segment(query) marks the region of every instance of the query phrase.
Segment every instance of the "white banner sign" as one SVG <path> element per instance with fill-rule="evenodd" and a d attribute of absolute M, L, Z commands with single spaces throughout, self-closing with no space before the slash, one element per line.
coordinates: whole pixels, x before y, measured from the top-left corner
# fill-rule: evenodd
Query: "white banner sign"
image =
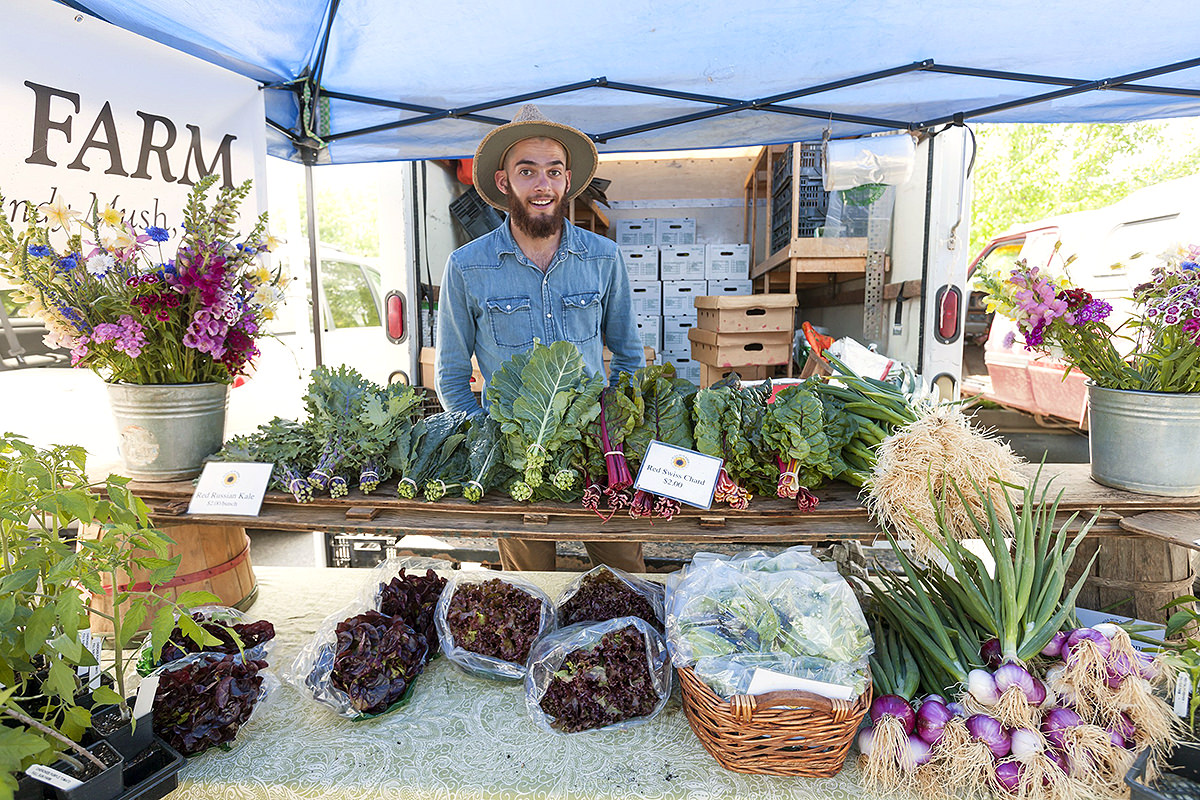
<path fill-rule="evenodd" d="M 217 172 L 221 185 L 236 185 L 253 178 L 255 190 L 243 205 L 239 231 L 247 233 L 265 203 L 265 118 L 262 94 L 254 81 L 52 2 L 6 3 L 4 24 L 0 28 L 0 102 L 4 123 L 0 128 L 0 194 L 4 196 L 3 214 L 18 227 L 23 222 L 22 200 L 39 204 L 61 199 L 85 214 L 94 200 L 118 210 L 136 228 L 163 226 L 177 234 L 187 193 L 202 176 Z"/>

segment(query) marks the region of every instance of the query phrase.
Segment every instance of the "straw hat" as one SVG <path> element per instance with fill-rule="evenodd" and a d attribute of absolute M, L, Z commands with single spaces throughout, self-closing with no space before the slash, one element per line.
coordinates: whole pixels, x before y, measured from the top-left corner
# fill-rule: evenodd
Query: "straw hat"
<path fill-rule="evenodd" d="M 563 146 L 567 154 L 567 169 L 571 171 L 571 186 L 567 194 L 568 201 L 579 195 L 590 183 L 595 172 L 598 158 L 595 146 L 588 136 L 575 128 L 548 120 L 534 105 L 523 106 L 513 120 L 492 130 L 480 143 L 475 154 L 472 175 L 475 188 L 489 204 L 503 211 L 507 211 L 509 198 L 496 187 L 494 173 L 502 167 L 504 155 L 516 143 L 526 139 L 543 137 L 555 140 Z"/>

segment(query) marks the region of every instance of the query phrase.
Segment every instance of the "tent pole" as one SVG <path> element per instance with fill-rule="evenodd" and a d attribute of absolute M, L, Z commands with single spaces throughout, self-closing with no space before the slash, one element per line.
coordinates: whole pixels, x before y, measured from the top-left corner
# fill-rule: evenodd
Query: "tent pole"
<path fill-rule="evenodd" d="M 319 284 L 318 237 L 315 205 L 312 161 L 315 159 L 315 151 L 303 149 L 305 176 L 306 206 L 309 249 L 310 281 L 310 298 L 312 309 L 312 316 L 315 366 L 323 365 L 321 336 L 322 330 L 322 320 Z"/>

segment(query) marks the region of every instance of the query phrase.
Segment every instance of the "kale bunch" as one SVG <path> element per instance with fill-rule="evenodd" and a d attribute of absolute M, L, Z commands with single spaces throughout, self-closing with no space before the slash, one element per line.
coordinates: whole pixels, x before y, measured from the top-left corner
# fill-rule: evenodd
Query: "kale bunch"
<path fill-rule="evenodd" d="M 153 707 L 153 721 L 155 733 L 184 755 L 193 755 L 234 740 L 241 725 L 248 720 L 259 698 L 263 680 L 259 671 L 267 666 L 266 662 L 253 660 L 243 662 L 234 656 L 205 653 L 188 657 L 162 670 Z"/>
<path fill-rule="evenodd" d="M 646 637 L 633 624 L 604 634 L 594 646 L 573 651 L 566 655 L 558 669 L 554 673 L 540 701 L 540 708 L 551 718 L 550 723 L 554 729 L 569 733 L 605 727 L 626 720 L 651 714 L 660 700 L 648 662 Z"/>
<path fill-rule="evenodd" d="M 446 582 L 445 578 L 437 575 L 432 569 L 427 569 L 425 574 L 408 573 L 401 567 L 398 576 L 392 578 L 389 583 L 381 585 L 378 603 L 380 612 L 387 616 L 398 617 L 411 628 L 425 637 L 429 651 L 427 657 L 431 657 L 438 651 L 438 638 L 435 625 L 436 605 Z"/>
<path fill-rule="evenodd" d="M 425 636 L 415 631 L 400 618 L 387 616 L 375 611 L 367 611 L 338 623 L 333 664 L 329 679 L 332 686 L 346 693 L 352 708 L 363 714 L 380 714 L 402 698 L 423 668 L 428 648 Z"/>
<path fill-rule="evenodd" d="M 540 600 L 519 588 L 498 578 L 481 582 L 459 584 L 448 603 L 446 621 L 455 645 L 471 652 L 508 662 L 523 664 L 540 631 L 542 604 Z"/>
<path fill-rule="evenodd" d="M 582 578 L 576 592 L 558 605 L 560 626 L 583 622 L 600 622 L 624 616 L 640 617 L 660 632 L 664 631 L 661 616 L 647 597 L 627 582 L 618 577 L 610 570 L 606 568 L 592 571 Z M 662 592 L 659 584 L 647 583 L 651 590 Z"/>
<path fill-rule="evenodd" d="M 162 650 L 158 664 L 166 664 L 182 658 L 190 653 L 207 652 L 238 656 L 274 638 L 275 630 L 271 622 L 264 620 L 251 623 L 224 623 L 208 619 L 202 611 L 192 613 L 191 618 L 201 630 L 218 640 L 215 644 L 200 644 L 184 632 L 182 625 L 188 624 L 177 622 Z"/>

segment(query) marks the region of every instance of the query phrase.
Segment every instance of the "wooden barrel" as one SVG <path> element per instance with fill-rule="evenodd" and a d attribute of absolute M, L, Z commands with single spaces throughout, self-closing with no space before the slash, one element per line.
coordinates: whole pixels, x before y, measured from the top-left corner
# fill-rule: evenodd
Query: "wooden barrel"
<path fill-rule="evenodd" d="M 208 591 L 220 598 L 222 604 L 244 609 L 252 604 L 257 594 L 257 584 L 249 553 L 249 539 L 242 526 L 182 524 L 162 527 L 162 531 L 174 541 L 168 557 L 180 556 L 175 578 L 153 589 L 157 593 L 175 600 L 180 592 L 198 590 Z M 147 591 L 152 588 L 147 581 L 148 572 L 138 570 L 131 576 L 119 575 L 122 587 L 132 584 L 134 591 Z M 112 626 L 109 620 L 94 614 L 92 618 L 92 631 L 99 633 L 111 633 Z M 93 595 L 93 607 L 105 614 L 111 614 L 111 599 L 105 595 Z M 149 629 L 153 616 L 152 610 L 141 629 Z"/>
<path fill-rule="evenodd" d="M 1165 605 L 1176 598 L 1192 594 L 1195 573 L 1192 566 L 1192 550 L 1147 536 L 1113 534 L 1101 536 L 1089 536 L 1080 543 L 1071 571 L 1068 585 L 1072 585 L 1099 547 L 1099 554 L 1077 598 L 1077 606 L 1089 609 L 1132 617 L 1148 621 L 1164 623 L 1172 612 L 1164 609 Z"/>

